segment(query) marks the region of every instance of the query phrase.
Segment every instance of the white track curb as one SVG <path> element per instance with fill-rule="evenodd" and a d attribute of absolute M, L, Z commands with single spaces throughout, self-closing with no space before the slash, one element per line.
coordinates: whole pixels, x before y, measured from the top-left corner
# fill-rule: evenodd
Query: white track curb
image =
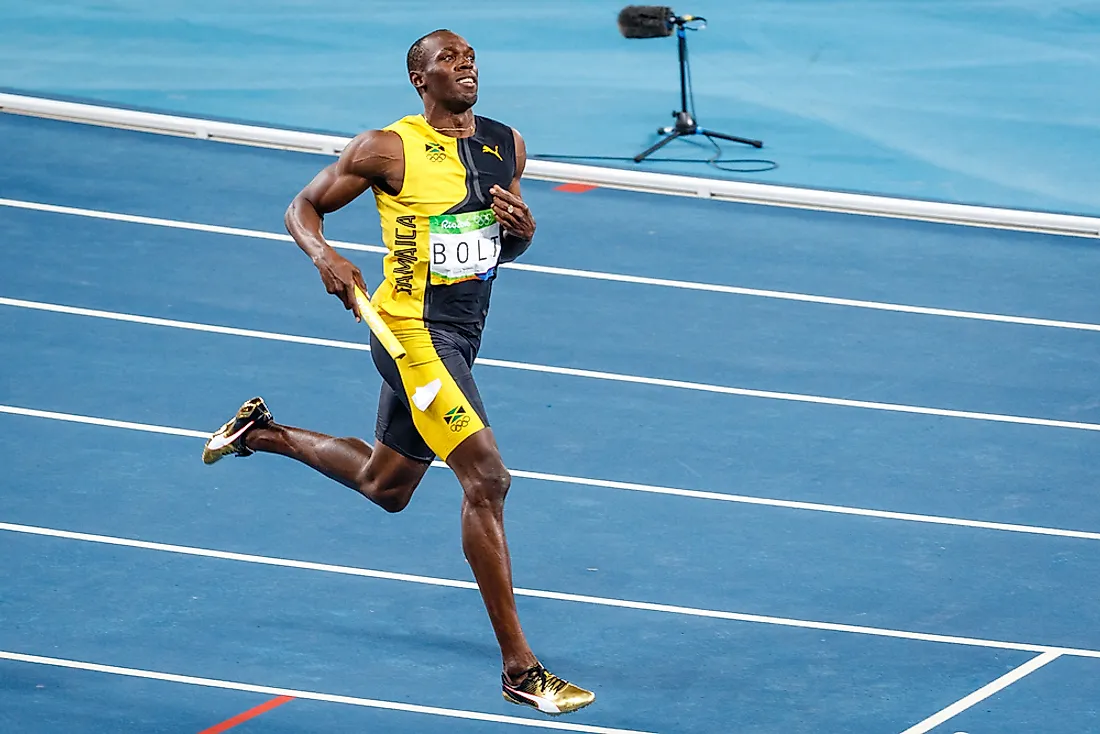
<path fill-rule="evenodd" d="M 525 177 L 538 180 L 587 183 L 603 187 L 749 203 L 1038 232 L 1065 235 L 1100 238 L 1100 218 L 925 201 L 760 184 L 536 160 L 528 160 Z M 207 120 L 9 94 L 0 94 L 0 112 L 262 147 L 267 147 L 336 156 L 351 138 L 346 137 Z"/>

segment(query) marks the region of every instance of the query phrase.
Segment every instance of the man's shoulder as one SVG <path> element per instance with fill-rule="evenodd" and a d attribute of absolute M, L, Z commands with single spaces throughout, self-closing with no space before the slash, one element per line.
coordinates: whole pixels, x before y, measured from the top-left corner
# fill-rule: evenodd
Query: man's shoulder
<path fill-rule="evenodd" d="M 340 164 L 344 172 L 356 174 L 372 180 L 380 176 L 392 174 L 394 164 L 400 164 L 404 159 L 404 152 L 402 140 L 395 132 L 384 130 L 367 130 L 359 133 L 345 146 L 340 156 Z"/>
<path fill-rule="evenodd" d="M 364 152 L 381 149 L 401 148 L 401 138 L 399 134 L 387 126 L 386 128 L 364 130 L 351 139 L 346 149 L 356 149 Z"/>

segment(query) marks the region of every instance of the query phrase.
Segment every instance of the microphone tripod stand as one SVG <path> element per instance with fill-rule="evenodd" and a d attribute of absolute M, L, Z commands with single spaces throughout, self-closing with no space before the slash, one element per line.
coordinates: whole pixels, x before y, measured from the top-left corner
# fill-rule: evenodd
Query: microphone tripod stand
<path fill-rule="evenodd" d="M 699 126 L 688 110 L 687 83 L 686 79 L 687 55 L 685 19 L 676 17 L 673 21 L 677 24 L 681 101 L 681 109 L 672 113 L 676 120 L 673 126 L 659 128 L 657 132 L 665 137 L 643 152 L 635 156 L 632 160 L 639 162 L 677 138 L 695 135 L 703 135 L 709 138 L 716 138 L 744 144 L 759 148 L 763 146 L 762 141 L 743 138 L 709 130 Z"/>

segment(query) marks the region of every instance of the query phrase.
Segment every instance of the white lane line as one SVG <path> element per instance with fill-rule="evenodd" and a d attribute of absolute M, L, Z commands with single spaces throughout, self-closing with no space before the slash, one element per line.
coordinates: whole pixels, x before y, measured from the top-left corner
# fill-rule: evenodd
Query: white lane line
<path fill-rule="evenodd" d="M 546 481 L 715 501 L 809 511 L 892 520 L 1049 536 L 1091 540 L 1100 540 L 1100 532 L 1083 531 L 947 517 L 941 516 L 861 508 L 820 503 L 766 498 L 660 486 L 610 480 L 576 477 L 549 473 L 510 469 L 511 476 Z M 437 461 L 438 466 L 446 468 L 446 464 Z"/>
<path fill-rule="evenodd" d="M 515 469 L 509 469 L 513 477 L 544 481 L 715 501 L 901 521 L 1087 540 L 1100 540 L 1100 532 L 1083 531 L 947 517 L 787 500 L 728 494 L 723 493 L 572 476 Z M 10 406 L 0 404 L 0 413 L 94 425 L 205 439 L 209 437 L 209 433 L 200 431 Z M 450 470 L 444 462 L 434 461 L 432 467 Z"/>
<path fill-rule="evenodd" d="M 56 205 L 0 198 L 0 206 L 51 213 L 79 216 L 89 218 L 186 230 L 276 241 L 293 242 L 293 238 L 287 233 L 273 233 L 265 231 L 192 222 Z M 387 248 L 380 246 L 361 245 L 334 241 L 332 244 L 338 244 L 345 249 L 354 249 L 367 252 L 384 254 Z"/>
<path fill-rule="evenodd" d="M 204 440 L 210 437 L 211 433 L 156 425 L 87 416 L 4 405 L 0 405 L 0 413 L 40 418 L 91 425 L 119 428 L 154 433 L 199 438 Z"/>
<path fill-rule="evenodd" d="M 1051 652 L 1077 657 L 1100 658 L 1100 651 L 975 638 L 769 616 L 542 590 L 515 588 L 514 593 L 519 596 L 606 607 L 796 628 L 848 633 L 867 636 L 939 643 L 963 646 L 1042 653 Z M 0 531 L 164 552 L 270 566 L 283 567 L 361 577 L 467 590 L 478 590 L 474 582 L 296 560 L 170 544 L 10 523 L 0 521 Z"/>
<path fill-rule="evenodd" d="M 543 365 L 478 357 L 477 365 L 611 381 L 774 400 L 866 409 L 890 412 L 1093 431 L 1100 431 L 1100 424 L 908 405 L 761 390 L 632 375 L 594 370 Z M 0 306 L 5 306 L 196 331 L 362 351 L 370 351 L 367 344 L 181 321 L 17 299 L 0 297 Z"/>
<path fill-rule="evenodd" d="M 291 335 L 262 331 L 137 315 L 18 299 L 0 297 L 0 306 L 4 306 L 102 319 L 179 329 L 292 343 L 362 351 L 370 351 L 369 344 L 303 336 Z"/>
<path fill-rule="evenodd" d="M 593 370 L 540 365 L 495 359 L 479 359 L 477 363 L 491 366 L 628 383 L 641 384 L 706 392 L 785 401 L 868 409 L 889 412 L 916 414 L 997 422 L 1096 431 L 1100 431 L 1100 424 L 997 414 L 837 398 L 724 386 L 686 381 L 630 375 Z"/>
<path fill-rule="evenodd" d="M 657 278 L 518 263 L 512 263 L 503 266 L 527 271 L 600 280 L 660 286 L 680 289 L 731 294 L 737 295 L 893 312 L 1056 328 L 1100 332 L 1100 324 L 1037 318 L 898 304 L 760 289 Z"/>
<path fill-rule="evenodd" d="M 636 730 L 620 729 L 492 714 L 465 710 L 413 704 L 243 683 L 209 678 L 181 675 L 124 667 L 4 651 L 0 651 L 0 659 L 32 664 L 36 664 L 205 687 L 263 694 L 273 696 L 287 696 L 299 699 L 352 705 L 364 707 L 488 722 L 561 731 L 582 732 L 588 734 L 648 734 Z"/>
<path fill-rule="evenodd" d="M 1049 651 L 1041 654 L 979 689 L 957 702 L 910 728 L 905 730 L 902 734 L 925 734 L 938 726 L 1009 686 L 1060 657 L 1058 652 Z"/>
<path fill-rule="evenodd" d="M 709 292 L 893 312 L 1066 329 L 1100 332 L 1100 324 L 977 312 L 852 299 L 661 278 L 657 278 L 514 262 L 500 267 L 544 274 Z M 102 211 L 0 198 L 0 206 L 79 216 L 114 221 L 277 241 L 294 242 L 288 234 Z M 341 249 L 383 254 L 387 251 L 385 247 L 332 240 L 330 244 Z"/>

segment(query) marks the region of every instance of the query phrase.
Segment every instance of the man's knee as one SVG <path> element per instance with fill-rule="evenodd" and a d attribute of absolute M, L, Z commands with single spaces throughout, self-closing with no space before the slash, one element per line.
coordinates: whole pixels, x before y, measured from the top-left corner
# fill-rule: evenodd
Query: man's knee
<path fill-rule="evenodd" d="M 368 481 L 360 484 L 359 492 L 388 513 L 399 513 L 407 507 L 412 497 L 413 488 L 407 487 L 382 487 L 376 482 Z"/>
<path fill-rule="evenodd" d="M 477 472 L 469 478 L 464 486 L 464 492 L 469 503 L 476 505 L 496 506 L 503 504 L 510 487 L 511 475 L 502 465 L 488 470 Z"/>
<path fill-rule="evenodd" d="M 390 513 L 396 513 L 400 512 L 406 508 L 411 500 L 412 492 L 409 490 L 391 490 L 380 493 L 375 501 L 381 508 Z"/>
<path fill-rule="evenodd" d="M 413 494 L 431 463 L 412 460 L 382 444 L 377 444 L 371 456 L 370 461 L 366 463 L 357 479 L 359 492 L 387 512 L 396 513 L 405 509 L 409 504 Z"/>

